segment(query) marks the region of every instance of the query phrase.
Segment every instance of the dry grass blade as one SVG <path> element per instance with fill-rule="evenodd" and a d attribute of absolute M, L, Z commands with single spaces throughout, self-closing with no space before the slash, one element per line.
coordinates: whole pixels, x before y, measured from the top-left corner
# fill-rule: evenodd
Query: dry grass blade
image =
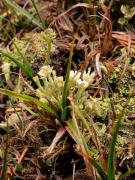
<path fill-rule="evenodd" d="M 38 122 L 37 120 L 33 120 L 35 121 L 30 122 L 26 128 L 23 134 L 23 137 L 25 137 L 27 132 L 32 129 L 32 127 L 36 125 Z"/>
<path fill-rule="evenodd" d="M 65 126 L 66 131 L 67 131 L 74 141 L 75 141 L 75 138 L 70 128 L 68 127 L 70 126 Z"/>
<path fill-rule="evenodd" d="M 47 150 L 46 150 L 45 154 L 47 154 L 47 155 L 52 153 L 56 145 L 63 136 L 65 134 L 66 130 L 64 128 L 60 128 L 56 134 L 51 144 Z"/>
<path fill-rule="evenodd" d="M 17 162 L 19 165 L 21 163 L 28 150 L 28 149 L 27 145 L 22 152 Z M 16 165 L 13 170 L 13 173 L 17 172 L 16 171 L 16 167 L 17 169 Z"/>
<path fill-rule="evenodd" d="M 135 35 L 131 35 L 127 33 L 123 32 L 113 32 L 112 35 L 113 38 L 117 40 L 120 44 L 127 46 L 128 46 L 129 42 L 130 39 L 131 47 L 134 47 L 135 43 L 135 39 L 134 41 L 135 37 Z"/>
<path fill-rule="evenodd" d="M 58 23 L 61 29 L 65 30 L 66 31 L 73 32 L 74 29 L 73 26 L 72 22 L 69 20 L 68 16 L 65 15 L 63 16 L 62 17 L 58 19 Z"/>
<path fill-rule="evenodd" d="M 99 2 L 102 9 L 104 13 L 103 15 L 99 13 L 103 18 L 101 22 L 100 27 L 102 29 L 104 29 L 105 33 L 105 35 L 103 41 L 102 47 L 101 49 L 101 53 L 105 55 L 106 53 L 107 55 L 108 50 L 109 50 L 112 37 L 112 24 L 110 18 L 110 9 L 112 5 L 113 1 L 114 0 L 111 0 L 108 6 L 108 8 L 104 3 L 104 1 L 100 0 Z"/>
<path fill-rule="evenodd" d="M 99 77 L 102 78 L 101 68 L 100 63 L 100 53 L 97 53 L 95 57 L 96 67 L 97 72 Z"/>
<path fill-rule="evenodd" d="M 60 18 L 71 11 L 72 10 L 76 8 L 81 7 L 91 9 L 93 8 L 93 4 L 88 3 L 90 4 L 86 3 L 79 3 L 75 5 L 74 5 L 67 10 L 62 13 L 61 14 L 57 16 L 57 18 L 53 21 L 52 22 L 50 25 L 51 26 Z"/>
<path fill-rule="evenodd" d="M 105 26 L 105 35 L 102 46 L 101 51 L 102 54 L 107 54 L 108 51 L 110 47 L 112 36 L 112 24 L 110 20 L 109 20 L 106 16 L 104 20 Z"/>

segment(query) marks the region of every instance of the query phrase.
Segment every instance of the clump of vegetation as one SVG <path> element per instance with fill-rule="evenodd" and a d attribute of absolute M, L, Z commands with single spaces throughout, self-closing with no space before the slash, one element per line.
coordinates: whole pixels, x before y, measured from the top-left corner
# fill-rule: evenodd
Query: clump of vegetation
<path fill-rule="evenodd" d="M 45 6 L 45 11 L 54 15 L 58 13 L 57 8 L 63 12 L 52 20 L 54 24 L 48 28 L 44 27 L 47 22 L 46 14 L 43 20 L 41 14 L 43 9 L 39 9 L 44 3 L 37 6 L 34 0 L 32 0 L 32 4 L 28 3 L 26 11 L 16 3 L 6 0 L 5 3 L 13 11 L 9 10 L 11 19 L 14 17 L 12 11 L 16 12 L 14 23 L 16 22 L 14 33 L 9 31 L 4 20 L 9 17 L 7 11 L 4 16 L 0 16 L 5 27 L 5 32 L 1 32 L 8 37 L 5 42 L 0 45 L 1 65 L 2 77 L 1 75 L 0 93 L 1 109 L 0 116 L 3 120 L 0 122 L 1 138 L 0 156 L 2 165 L 2 169 L 0 175 L 2 179 L 19 178 L 23 176 L 27 179 L 31 178 L 31 174 L 35 179 L 46 178 L 50 179 L 59 178 L 66 178 L 71 175 L 76 180 L 79 171 L 86 171 L 82 176 L 93 179 L 97 179 L 112 180 L 116 179 L 120 180 L 127 177 L 134 177 L 134 144 L 134 128 L 135 96 L 134 89 L 135 85 L 134 80 L 135 76 L 134 49 L 135 42 L 129 32 L 112 32 L 113 28 L 110 17 L 111 7 L 113 2 L 95 1 L 78 3 L 76 0 L 70 4 L 64 1 L 52 2 L 49 8 Z M 119 17 L 119 24 L 124 20 L 121 27 L 127 26 L 134 16 L 134 7 L 129 7 L 124 4 L 120 4 L 124 18 Z M 25 32 L 18 36 L 16 33 L 23 28 L 20 24 L 22 14 L 25 20 L 38 27 L 31 32 Z M 57 65 L 63 70 L 63 76 L 59 75 Z M 58 64 L 51 65 L 56 59 Z M 89 22 L 91 17 L 91 26 L 84 21 Z M 27 27 L 31 31 L 31 27 L 28 22 Z M 65 63 L 68 69 L 64 72 Z M 4 45 L 9 42 L 8 47 Z M 81 167 L 78 162 L 81 162 Z M 32 14 L 30 14 L 32 8 Z"/>
<path fill-rule="evenodd" d="M 135 14 L 135 8 L 133 7 L 131 7 L 127 5 L 121 5 L 121 11 L 124 17 L 119 18 L 118 23 L 119 21 L 119 23 L 123 28 L 123 26 L 127 26 L 127 28 L 129 24 L 129 20 L 131 20 Z"/>

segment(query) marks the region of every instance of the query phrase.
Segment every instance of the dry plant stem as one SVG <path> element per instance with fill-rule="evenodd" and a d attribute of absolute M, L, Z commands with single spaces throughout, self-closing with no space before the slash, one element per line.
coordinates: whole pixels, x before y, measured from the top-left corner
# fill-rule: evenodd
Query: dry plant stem
<path fill-rule="evenodd" d="M 22 74 L 21 73 L 21 78 L 24 83 L 31 91 L 32 92 L 36 93 L 36 90 L 23 78 Z"/>
<path fill-rule="evenodd" d="M 83 157 L 85 162 L 86 167 L 88 175 L 92 180 L 96 180 L 97 179 L 96 176 L 96 172 L 94 168 L 93 166 L 92 168 L 92 165 L 91 160 L 90 162 L 87 158 L 86 160 L 85 157 Z"/>
<path fill-rule="evenodd" d="M 86 69 L 87 69 L 89 64 L 92 59 L 97 53 L 98 52 L 100 51 L 94 49 L 93 50 L 92 49 L 88 55 L 85 51 L 85 59 L 84 63 L 81 68 L 81 77 L 83 80 L 83 74 Z"/>
<path fill-rule="evenodd" d="M 19 109 L 19 107 L 17 108 L 10 108 L 6 110 L 6 113 L 10 113 L 21 112 L 22 110 L 21 106 Z"/>
<path fill-rule="evenodd" d="M 30 2 L 29 1 L 31 0 L 28 0 L 24 3 L 23 8 L 27 8 L 26 7 Z"/>
<path fill-rule="evenodd" d="M 135 35 L 132 35 L 126 32 L 127 33 L 123 32 L 119 32 L 113 31 L 112 36 L 114 38 L 121 44 L 125 46 L 126 44 L 126 46 L 129 45 L 129 39 L 130 41 L 130 47 L 135 47 L 132 45 L 135 45 L 135 40 L 134 42 L 135 36 Z"/>
<path fill-rule="evenodd" d="M 101 30 L 104 26 L 104 18 L 106 17 L 110 19 L 110 10 L 113 3 L 113 0 L 111 0 L 108 6 L 108 7 L 105 5 L 103 0 L 99 0 L 99 3 L 104 13 L 104 16 L 100 24 L 100 26 Z"/>
<path fill-rule="evenodd" d="M 73 174 L 72 172 L 73 175 L 72 176 L 73 180 L 75 180 L 75 171 L 76 165 L 74 161 L 73 166 Z"/>
<path fill-rule="evenodd" d="M 88 26 L 89 30 L 88 28 L 88 34 L 90 38 L 90 39 L 94 40 L 95 37 L 97 32 L 96 21 L 96 16 L 94 5 L 93 8 L 91 10 L 93 15 L 89 15 L 88 10 L 89 9 L 86 9 L 87 13 L 87 14 L 86 18 L 89 23 Z"/>
<path fill-rule="evenodd" d="M 95 55 L 95 60 L 96 68 L 98 75 L 100 79 L 98 80 L 102 79 L 102 76 L 100 64 L 100 55 L 102 54 L 98 53 Z"/>
<path fill-rule="evenodd" d="M 132 39 L 130 40 L 131 44 L 135 44 L 135 41 L 134 41 L 135 40 L 135 35 L 134 34 L 131 34 L 127 32 L 121 32 L 121 31 L 118 31 L 118 32 L 117 31 L 113 31 L 112 36 L 113 38 L 116 38 L 117 40 L 122 40 L 122 41 L 125 41 L 127 43 L 129 42 L 129 39 Z M 128 45 L 128 44 L 127 45 Z"/>
<path fill-rule="evenodd" d="M 19 165 L 21 163 L 24 157 L 28 150 L 28 147 L 26 146 L 20 156 L 17 162 Z M 13 169 L 13 173 L 15 174 L 17 166 L 16 168 L 16 165 Z"/>

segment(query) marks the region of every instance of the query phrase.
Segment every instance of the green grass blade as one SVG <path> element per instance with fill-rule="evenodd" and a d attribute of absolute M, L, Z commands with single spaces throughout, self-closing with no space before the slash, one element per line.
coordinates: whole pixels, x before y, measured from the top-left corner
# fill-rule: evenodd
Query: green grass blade
<path fill-rule="evenodd" d="M 67 102 L 68 90 L 68 85 L 70 73 L 72 60 L 73 54 L 74 45 L 76 37 L 74 35 L 73 43 L 72 41 L 70 52 L 68 64 L 66 74 L 64 86 L 63 90 L 62 103 L 63 111 L 67 105 L 66 100 Z M 64 115 L 62 113 L 61 120 L 64 121 L 65 121 L 65 116 L 67 115 L 62 116 Z"/>
<path fill-rule="evenodd" d="M 107 180 L 107 176 L 104 172 L 100 165 L 95 161 L 97 160 L 91 159 L 91 162 L 92 164 L 95 168 L 102 179 L 103 180 Z"/>
<path fill-rule="evenodd" d="M 42 25 L 42 29 L 45 29 L 45 24 L 42 19 L 37 8 L 36 4 L 34 0 L 31 0 L 34 8 L 35 8 L 37 14 Z"/>
<path fill-rule="evenodd" d="M 121 180 L 128 176 L 132 174 L 135 174 L 135 169 L 131 169 L 133 170 L 130 170 L 123 174 L 119 176 L 118 180 Z"/>
<path fill-rule="evenodd" d="M 70 72 L 71 66 L 72 61 L 73 53 L 74 44 L 72 43 L 70 52 L 68 64 L 66 74 L 64 86 L 63 93 L 63 102 L 62 103 L 64 109 L 66 106 L 66 101 L 68 93 L 68 84 Z"/>
<path fill-rule="evenodd" d="M 42 29 L 43 27 L 41 23 L 29 13 L 24 9 L 22 8 L 14 2 L 10 0 L 6 0 L 4 1 L 5 5 L 6 5 L 11 9 L 16 12 L 18 12 L 22 14 L 23 16 L 27 17 L 27 19 L 35 25 Z"/>
<path fill-rule="evenodd" d="M 57 118 L 59 118 L 58 114 L 52 109 L 47 105 L 41 101 L 37 99 L 30 96 L 17 93 L 13 91 L 8 90 L 0 88 L 0 93 L 2 94 L 16 98 L 22 99 L 23 100 L 37 105 L 38 106 L 43 108 L 44 109 L 53 116 Z"/>
<path fill-rule="evenodd" d="M 118 132 L 122 121 L 124 116 L 125 110 L 128 102 L 130 98 L 129 97 L 125 106 L 122 110 L 119 116 L 118 121 L 117 121 L 115 126 L 114 127 L 112 134 L 111 144 L 110 145 L 109 154 L 107 166 L 107 180 L 115 180 L 115 147 L 117 139 Z"/>

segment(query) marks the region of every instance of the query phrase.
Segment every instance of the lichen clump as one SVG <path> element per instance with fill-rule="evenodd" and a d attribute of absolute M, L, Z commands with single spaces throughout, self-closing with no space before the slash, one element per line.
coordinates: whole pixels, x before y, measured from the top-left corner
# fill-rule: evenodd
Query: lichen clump
<path fill-rule="evenodd" d="M 10 48 L 9 51 L 10 54 L 18 61 L 23 63 L 23 60 L 20 54 L 21 52 L 23 56 L 24 56 L 27 58 L 34 70 L 38 70 L 43 64 L 46 60 L 46 58 L 49 52 L 49 55 L 55 52 L 56 51 L 56 47 L 54 44 L 54 43 L 56 36 L 55 32 L 51 29 L 46 29 L 45 31 L 39 32 L 35 32 L 25 33 L 20 39 L 18 38 L 14 38 Z M 2 61 L 4 62 L 8 60 L 8 58 L 2 57 Z M 13 62 L 9 61 L 13 67 L 14 66 L 16 65 Z M 48 45 L 50 44 L 51 49 L 48 52 Z M 2 51 L 6 52 L 7 50 L 3 48 Z M 20 50 L 20 53 L 19 52 Z"/>

